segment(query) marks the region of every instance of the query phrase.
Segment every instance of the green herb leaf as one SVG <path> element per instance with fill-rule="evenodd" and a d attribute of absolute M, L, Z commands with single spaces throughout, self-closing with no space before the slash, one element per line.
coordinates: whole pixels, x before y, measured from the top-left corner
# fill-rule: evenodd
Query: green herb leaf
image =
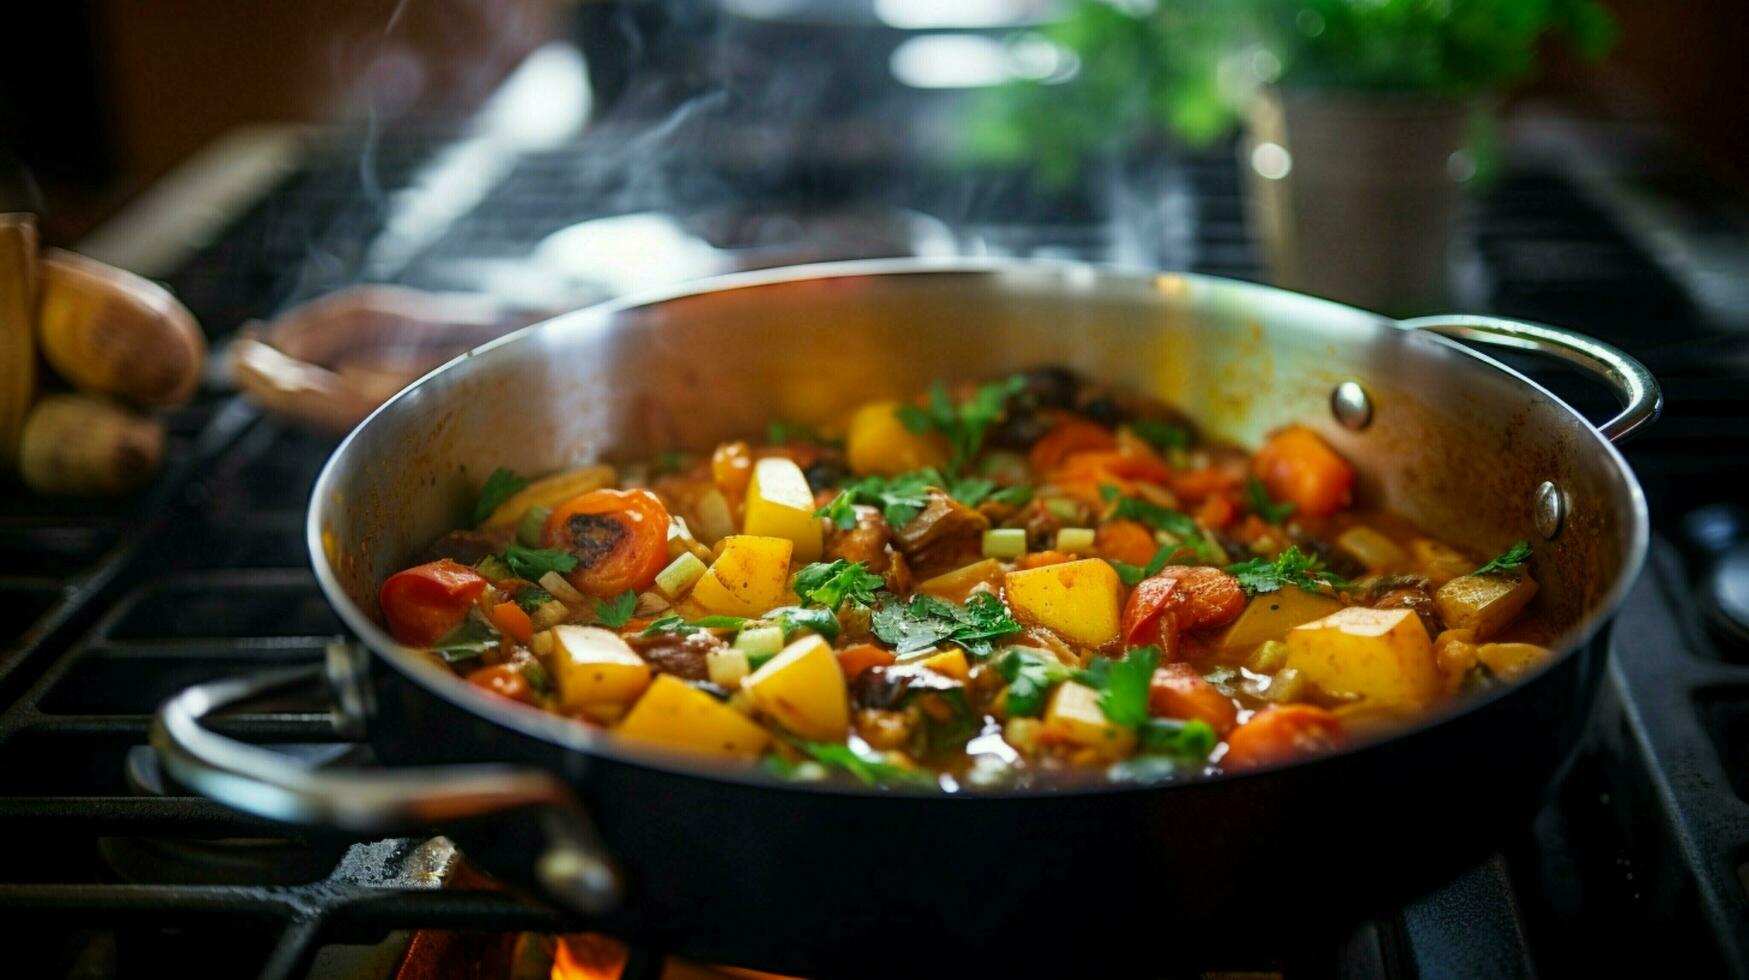
<path fill-rule="evenodd" d="M 768 444 L 778 445 L 790 443 L 808 443 L 825 446 L 837 446 L 840 442 L 825 437 L 813 427 L 807 424 L 781 420 L 768 422 L 766 430 L 766 440 Z"/>
<path fill-rule="evenodd" d="M 698 632 L 700 628 L 687 623 L 682 617 L 676 614 L 670 614 L 658 618 L 647 625 L 639 634 L 646 637 L 666 633 L 685 635 Z"/>
<path fill-rule="evenodd" d="M 1290 502 L 1275 502 L 1269 495 L 1267 489 L 1257 477 L 1249 476 L 1246 483 L 1246 498 L 1251 511 L 1267 523 L 1279 525 L 1295 511 L 1296 505 Z"/>
<path fill-rule="evenodd" d="M 477 658 L 487 651 L 499 647 L 499 634 L 482 621 L 470 616 L 430 648 L 449 664 Z"/>
<path fill-rule="evenodd" d="M 839 496 L 815 514 L 830 518 L 841 530 L 848 530 L 856 525 L 851 505 L 858 503 L 879 507 L 888 523 L 895 528 L 901 528 L 910 523 L 928 503 L 929 486 L 940 486 L 941 477 L 928 469 L 886 478 L 876 475 L 866 476 L 845 486 Z"/>
<path fill-rule="evenodd" d="M 1105 657 L 1095 657 L 1088 669 L 1075 672 L 1074 680 L 1101 691 L 1098 703 L 1107 718 L 1114 723 L 1129 727 L 1140 726 L 1148 717 L 1148 698 L 1152 676 L 1159 663 L 1159 650 L 1152 646 L 1131 648 L 1120 661 Z"/>
<path fill-rule="evenodd" d="M 988 593 L 980 593 L 971 597 L 964 608 L 925 594 L 914 595 L 907 601 L 890 600 L 875 610 L 871 625 L 874 634 L 902 654 L 920 651 L 945 641 L 959 645 L 976 659 L 986 658 L 994 651 L 993 641 L 1020 631 L 1020 627 L 999 599 Z"/>
<path fill-rule="evenodd" d="M 1185 540 L 1201 538 L 1201 529 L 1190 516 L 1135 497 L 1122 497 L 1117 500 L 1112 517 L 1138 521 L 1156 530 L 1161 530 Z"/>
<path fill-rule="evenodd" d="M 1052 687 L 1074 674 L 1071 669 L 1046 653 L 1023 647 L 1011 647 L 998 663 L 998 672 L 1008 684 L 1006 696 L 1006 710 L 1010 716 L 1035 717 L 1042 713 L 1045 701 Z"/>
<path fill-rule="evenodd" d="M 693 621 L 693 625 L 703 628 L 712 629 L 739 629 L 748 622 L 747 618 L 727 615 L 709 615 Z"/>
<path fill-rule="evenodd" d="M 817 604 L 837 612 L 847 600 L 866 608 L 875 606 L 877 600 L 875 593 L 885 587 L 885 578 L 868 571 L 865 563 L 838 559 L 830 563 L 814 562 L 801 569 L 795 576 L 794 591 L 807 603 Z"/>
<path fill-rule="evenodd" d="M 1025 388 L 1025 379 L 1017 374 L 1004 379 L 982 385 L 963 403 L 954 405 L 944 383 L 938 381 L 931 387 L 928 408 L 905 405 L 896 410 L 897 416 L 909 430 L 919 433 L 936 431 L 947 437 L 953 449 L 950 471 L 959 473 L 980 452 L 987 429 L 1003 417 L 1008 400 Z"/>
<path fill-rule="evenodd" d="M 1146 567 L 1141 567 L 1114 560 L 1106 560 L 1117 572 L 1121 581 L 1126 585 L 1132 587 L 1160 572 L 1179 549 L 1179 545 L 1162 545 L 1156 551 Z"/>
<path fill-rule="evenodd" d="M 544 589 L 533 586 L 527 586 L 520 589 L 515 593 L 514 600 L 525 612 L 533 612 L 547 602 L 554 601 L 554 597 Z"/>
<path fill-rule="evenodd" d="M 1161 451 L 1176 450 L 1188 450 L 1192 443 L 1191 433 L 1186 428 L 1161 421 L 1147 420 L 1139 420 L 1129 424 L 1130 429 L 1138 436 Z"/>
<path fill-rule="evenodd" d="M 685 457 L 681 452 L 670 450 L 659 454 L 656 461 L 655 469 L 656 473 L 676 473 L 682 469 Z"/>
<path fill-rule="evenodd" d="M 1169 755 L 1189 761 L 1201 762 L 1206 760 L 1218 741 L 1215 731 L 1208 723 L 1199 719 L 1187 720 L 1150 718 L 1140 726 L 1139 750 L 1144 753 Z"/>
<path fill-rule="evenodd" d="M 628 589 L 609 600 L 594 599 L 594 607 L 597 618 L 602 625 L 616 629 L 622 627 L 631 619 L 637 604 L 637 595 Z"/>
<path fill-rule="evenodd" d="M 789 743 L 822 764 L 848 773 L 865 784 L 873 786 L 905 786 L 919 788 L 934 788 L 939 785 L 936 777 L 928 771 L 895 764 L 872 750 L 863 750 L 846 744 L 818 742 L 791 737 Z"/>
<path fill-rule="evenodd" d="M 843 490 L 826 505 L 816 510 L 814 516 L 820 518 L 825 518 L 838 529 L 846 531 L 856 528 L 857 520 L 854 510 L 855 490 Z"/>
<path fill-rule="evenodd" d="M 1253 595 L 1277 591 L 1285 585 L 1294 585 L 1308 592 L 1321 593 L 1331 589 L 1345 588 L 1349 583 L 1326 570 L 1321 559 L 1316 556 L 1303 553 L 1295 546 L 1291 545 L 1273 560 L 1261 557 L 1227 566 L 1225 570 L 1237 577 L 1242 588 L 1249 594 Z"/>
<path fill-rule="evenodd" d="M 787 606 L 772 610 L 762 617 L 782 628 L 786 644 L 797 633 L 805 629 L 816 633 L 830 641 L 836 641 L 842 629 L 832 610 L 818 607 Z"/>
<path fill-rule="evenodd" d="M 555 692 L 551 677 L 540 661 L 531 659 L 524 663 L 522 669 L 524 677 L 534 691 L 541 696 L 548 696 Z"/>
<path fill-rule="evenodd" d="M 506 468 L 500 467 L 492 472 L 485 481 L 472 513 L 472 524 L 477 528 L 500 506 L 512 496 L 526 486 L 529 481 Z"/>
<path fill-rule="evenodd" d="M 975 507 L 987 500 L 991 502 L 1018 507 L 1030 501 L 1032 494 L 1031 488 L 1024 485 L 1001 486 L 993 480 L 982 477 L 965 477 L 960 479 L 940 483 L 953 498 L 968 507 Z"/>
<path fill-rule="evenodd" d="M 535 581 L 548 572 L 564 573 L 573 570 L 577 564 L 577 559 L 567 552 L 555 549 L 542 549 L 528 548 L 512 543 L 505 550 L 503 558 L 515 575 L 526 580 Z"/>
<path fill-rule="evenodd" d="M 1515 572 L 1523 567 L 1533 554 L 1531 545 L 1526 541 L 1518 541 L 1507 550 L 1476 569 L 1470 574 L 1479 575 L 1507 572 Z"/>

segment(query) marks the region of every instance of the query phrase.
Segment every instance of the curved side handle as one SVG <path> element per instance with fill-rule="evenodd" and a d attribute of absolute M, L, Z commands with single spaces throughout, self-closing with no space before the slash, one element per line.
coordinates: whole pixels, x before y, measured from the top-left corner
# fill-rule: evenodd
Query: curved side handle
<path fill-rule="evenodd" d="M 1653 375 L 1640 361 L 1611 345 L 1581 334 L 1542 324 L 1481 315 L 1437 315 L 1400 321 L 1402 327 L 1490 345 L 1543 353 L 1582 367 L 1611 386 L 1624 407 L 1620 413 L 1596 427 L 1601 434 L 1614 444 L 1656 420 L 1664 406 L 1661 389 Z"/>
<path fill-rule="evenodd" d="M 567 784 L 541 769 L 480 765 L 354 771 L 309 769 L 284 755 L 218 735 L 200 724 L 205 717 L 224 707 L 271 693 L 319 685 L 325 673 L 321 665 L 272 671 L 189 687 L 162 704 L 151 728 L 150 743 L 173 778 L 206 797 L 240 811 L 284 822 L 378 835 L 430 832 L 447 823 L 522 810 L 538 810 L 547 841 L 532 870 L 537 881 L 557 898 L 579 913 L 598 914 L 615 908 L 623 891 L 620 874 L 600 843 L 593 824 Z"/>

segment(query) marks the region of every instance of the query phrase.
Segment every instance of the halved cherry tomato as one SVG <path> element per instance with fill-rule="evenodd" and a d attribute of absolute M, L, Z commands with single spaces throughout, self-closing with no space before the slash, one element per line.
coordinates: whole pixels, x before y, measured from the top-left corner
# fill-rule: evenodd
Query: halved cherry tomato
<path fill-rule="evenodd" d="M 1055 469 L 1071 456 L 1082 452 L 1113 450 L 1117 444 L 1115 437 L 1108 429 L 1090 421 L 1065 415 L 1041 438 L 1032 447 L 1029 453 L 1029 462 L 1034 473 L 1043 474 Z"/>
<path fill-rule="evenodd" d="M 1349 504 L 1354 476 L 1353 469 L 1319 436 L 1308 428 L 1293 426 L 1281 430 L 1269 437 L 1253 458 L 1253 470 L 1274 499 L 1295 503 L 1300 515 L 1311 517 L 1326 516 Z"/>
<path fill-rule="evenodd" d="M 537 704 L 532 688 L 523 672 L 518 666 L 507 663 L 475 670 L 467 676 L 467 682 L 503 697 L 530 705 Z"/>
<path fill-rule="evenodd" d="M 1140 522 L 1129 520 L 1114 520 L 1103 523 L 1096 532 L 1095 547 L 1101 557 L 1134 565 L 1146 566 L 1159 548 L 1151 531 Z"/>
<path fill-rule="evenodd" d="M 1223 767 L 1231 769 L 1247 769 L 1288 761 L 1298 757 L 1335 747 L 1344 736 L 1341 721 L 1333 712 L 1312 705 L 1291 704 L 1270 707 L 1258 713 L 1227 735 L 1228 751 L 1221 761 Z"/>
<path fill-rule="evenodd" d="M 1126 643 L 1133 645 L 1161 643 L 1163 655 L 1165 644 L 1162 640 L 1163 627 L 1169 626 L 1171 634 L 1177 633 L 1176 594 L 1178 584 L 1176 578 L 1154 577 L 1140 582 L 1131 592 L 1126 602 L 1121 621 L 1121 634 Z"/>
<path fill-rule="evenodd" d="M 1169 663 L 1157 669 L 1152 677 L 1149 694 L 1149 709 L 1151 714 L 1172 718 L 1204 720 L 1221 736 L 1232 730 L 1237 723 L 1237 708 L 1233 701 L 1201 676 L 1192 665 L 1184 663 Z"/>
<path fill-rule="evenodd" d="M 533 634 L 533 623 L 528 614 L 514 600 L 493 604 L 488 615 L 493 624 L 500 632 L 525 645 L 529 643 Z"/>
<path fill-rule="evenodd" d="M 895 662 L 897 656 L 892 652 L 871 644 L 856 644 L 837 652 L 836 657 L 846 680 L 853 680 L 865 670 L 875 666 L 888 666 Z"/>
<path fill-rule="evenodd" d="M 1245 595 L 1237 579 L 1221 569 L 1205 566 L 1167 566 L 1155 578 L 1174 581 L 1177 585 L 1172 601 L 1180 613 L 1180 628 L 1194 630 L 1225 625 L 1238 617 L 1245 607 Z"/>
<path fill-rule="evenodd" d="M 1016 568 L 1023 570 L 1068 562 L 1074 560 L 1073 556 L 1063 552 L 1052 550 L 1029 553 L 1016 560 Z"/>
<path fill-rule="evenodd" d="M 658 498 L 647 490 L 603 490 L 589 492 L 559 504 L 549 517 L 542 536 L 545 547 L 562 550 L 577 559 L 578 565 L 564 577 L 579 591 L 606 598 L 628 590 L 640 591 L 648 587 L 668 561 L 667 538 L 671 516 Z"/>
<path fill-rule="evenodd" d="M 487 587 L 487 580 L 473 569 L 449 559 L 440 560 L 398 572 L 385 581 L 379 593 L 379 602 L 391 634 L 400 642 L 414 646 L 430 646 L 461 624 L 469 609 Z"/>

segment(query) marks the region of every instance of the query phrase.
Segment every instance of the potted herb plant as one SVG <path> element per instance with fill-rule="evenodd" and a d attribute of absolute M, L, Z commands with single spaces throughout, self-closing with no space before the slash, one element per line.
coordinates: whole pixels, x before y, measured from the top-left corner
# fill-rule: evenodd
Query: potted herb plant
<path fill-rule="evenodd" d="M 1189 143 L 1209 143 L 1243 124 L 1239 146 L 1253 228 L 1270 278 L 1281 285 L 1393 312 L 1427 307 L 1443 300 L 1448 278 L 1446 256 L 1461 184 L 1477 171 L 1477 138 L 1485 139 L 1493 94 L 1534 71 L 1547 38 L 1562 38 L 1585 56 L 1599 56 L 1613 40 L 1613 22 L 1596 0 L 1093 0 L 1073 0 L 1064 18 L 1045 30 L 1047 37 L 1079 59 L 1079 72 L 1057 85 L 1017 82 L 978 107 L 973 148 L 986 156 L 1031 161 L 1046 178 L 1067 179 L 1092 153 L 1126 147 L 1162 128 Z"/>

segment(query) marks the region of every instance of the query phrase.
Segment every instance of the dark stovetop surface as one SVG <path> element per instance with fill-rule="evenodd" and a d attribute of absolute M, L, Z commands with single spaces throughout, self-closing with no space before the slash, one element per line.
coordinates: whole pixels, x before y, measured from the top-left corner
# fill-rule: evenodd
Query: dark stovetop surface
<path fill-rule="evenodd" d="M 302 976 L 312 963 L 334 975 L 373 968 L 336 943 L 370 944 L 416 926 L 556 929 L 547 911 L 497 893 L 438 889 L 454 860 L 443 842 L 304 840 L 163 787 L 143 743 L 151 711 L 179 687 L 264 666 L 313 663 L 340 626 L 319 596 L 300 545 L 306 492 L 333 442 L 265 418 L 224 392 L 209 391 L 174 417 L 166 471 L 145 495 L 115 505 L 5 497 L 0 537 L 0 821 L 14 843 L 0 851 L 0 929 L 29 939 L 8 944 L 24 975 L 138 975 L 195 947 L 243 975 Z M 1749 538 L 1733 511 L 1715 511 L 1710 536 L 1682 518 L 1740 484 L 1746 470 L 1742 338 L 1707 323 L 1680 285 L 1603 208 L 1556 168 L 1513 168 L 1478 202 L 1467 237 L 1477 301 L 1496 311 L 1582 327 L 1645 357 L 1668 385 L 1668 417 L 1630 450 L 1666 536 L 1608 639 L 1615 653 L 1596 737 L 1536 823 L 1493 859 L 1447 887 L 1288 967 L 1289 976 L 1557 976 L 1686 961 L 1749 976 L 1749 925 L 1738 867 L 1748 844 L 1749 657 L 1702 626 L 1695 586 L 1723 541 Z M 1114 197 L 1042 191 L 1009 174 L 975 182 L 916 172 L 867 184 L 873 206 L 939 217 L 957 250 L 1139 261 L 1247 278 L 1257 275 L 1229 150 L 1161 159 Z M 360 276 L 366 245 L 384 226 L 383 198 L 362 195 L 355 148 L 340 147 L 289 178 L 168 280 L 214 334 Z M 553 230 L 603 213 L 567 163 L 590 148 L 582 143 L 524 156 L 473 210 L 392 276 L 413 285 L 453 287 L 468 259 L 524 255 Z M 338 736 L 321 704 L 292 700 L 223 719 L 221 729 L 326 762 L 357 762 L 366 750 Z M 406 134 L 374 144 L 374 181 L 389 193 L 410 186 L 441 135 Z M 1565 395 L 1596 409 L 1599 395 L 1557 374 L 1543 374 Z"/>

